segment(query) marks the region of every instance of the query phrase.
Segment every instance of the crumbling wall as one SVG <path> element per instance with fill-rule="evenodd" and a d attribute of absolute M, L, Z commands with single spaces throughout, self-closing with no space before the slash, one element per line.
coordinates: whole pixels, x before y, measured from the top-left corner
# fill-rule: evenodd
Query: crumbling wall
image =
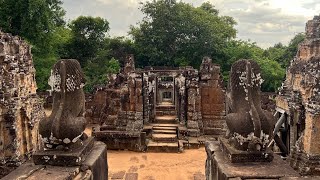
<path fill-rule="evenodd" d="M 44 118 L 44 113 L 42 105 L 36 93 L 37 86 L 35 79 L 35 71 L 32 58 L 31 49 L 29 45 L 18 37 L 6 33 L 0 32 L 0 157 L 1 163 L 11 163 L 18 164 L 31 154 L 33 152 L 39 148 L 38 133 L 38 126 L 40 119 Z"/>
<path fill-rule="evenodd" d="M 143 96 L 143 81 L 142 73 L 135 69 L 134 60 L 133 55 L 129 55 L 124 67 L 121 72 L 115 75 L 111 75 L 109 84 L 97 91 L 94 96 L 94 100 L 92 104 L 92 107 L 89 111 L 94 119 L 96 114 L 97 118 L 96 122 L 100 122 L 101 127 L 92 134 L 98 139 L 105 142 L 108 146 L 108 148 L 117 149 L 126 149 L 138 151 L 143 150 L 143 146 L 144 140 L 141 140 L 141 132 L 143 128 L 143 115 L 144 111 L 143 104 L 144 101 Z"/>

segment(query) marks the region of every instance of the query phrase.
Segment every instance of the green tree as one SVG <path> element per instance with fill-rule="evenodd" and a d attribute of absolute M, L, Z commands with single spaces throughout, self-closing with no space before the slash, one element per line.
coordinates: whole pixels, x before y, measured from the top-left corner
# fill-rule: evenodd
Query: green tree
<path fill-rule="evenodd" d="M 289 64 L 290 60 L 292 60 L 296 54 L 297 53 L 299 44 L 305 40 L 305 34 L 303 33 L 299 33 L 295 35 L 293 39 L 290 40 L 288 47 L 285 54 L 287 55 L 283 58 L 286 58 L 287 59 L 286 64 L 286 68 Z"/>
<path fill-rule="evenodd" d="M 56 29 L 52 35 L 52 38 L 50 43 L 51 49 L 50 51 L 46 52 L 39 52 L 33 53 L 34 55 L 34 63 L 36 70 L 36 77 L 38 89 L 41 91 L 44 91 L 50 88 L 48 84 L 48 79 L 50 75 L 51 69 L 57 60 L 66 57 L 67 52 L 65 47 L 69 42 L 71 38 L 71 34 L 70 30 L 62 26 L 57 28 Z"/>
<path fill-rule="evenodd" d="M 69 44 L 67 48 L 69 52 L 68 54 L 69 58 L 74 58 L 78 60 L 82 66 L 85 66 L 86 62 L 91 59 L 95 57 L 96 55 L 101 49 L 106 36 L 109 29 L 109 23 L 107 20 L 100 17 L 81 16 L 71 22 L 69 26 L 72 33 L 72 37 Z"/>
<path fill-rule="evenodd" d="M 139 66 L 151 65 L 156 66 L 167 66 L 192 65 L 197 68 L 200 64 L 203 56 L 209 56 L 214 57 L 222 53 L 222 49 L 226 46 L 227 41 L 235 37 L 237 31 L 234 29 L 235 21 L 230 17 L 218 16 L 218 11 L 210 3 L 206 3 L 197 8 L 185 3 L 168 0 L 158 0 L 142 4 L 141 11 L 146 15 L 138 27 L 131 27 L 131 31 L 129 33 L 133 38 L 135 42 L 135 47 L 137 52 L 136 59 Z"/>
<path fill-rule="evenodd" d="M 52 66 L 59 57 L 57 52 L 61 44 L 65 42 L 63 39 L 58 36 L 66 36 L 63 31 L 65 22 L 64 19 L 65 12 L 61 6 L 63 1 L 59 0 L 0 0 L 0 28 L 2 31 L 11 33 L 14 35 L 18 35 L 32 44 L 32 50 L 35 67 L 37 71 L 36 74 L 38 89 L 42 91 L 48 89 L 47 81 Z"/>
<path fill-rule="evenodd" d="M 120 66 L 119 61 L 113 58 L 109 59 L 105 59 L 110 55 L 103 53 L 97 56 L 97 57 L 92 60 L 94 61 L 89 61 L 84 69 L 85 74 L 86 78 L 86 83 L 85 90 L 88 92 L 92 92 L 95 86 L 101 85 L 105 85 L 107 83 L 108 79 L 108 75 L 111 74 L 118 73 L 120 69 Z"/>
<path fill-rule="evenodd" d="M 281 67 L 285 68 L 287 64 L 287 60 L 288 61 L 285 57 L 286 55 L 287 47 L 285 46 L 281 43 L 278 43 L 273 46 L 274 47 L 270 47 L 264 52 L 264 56 L 269 58 L 270 59 L 277 61 L 281 66 Z"/>
<path fill-rule="evenodd" d="M 114 37 L 112 38 L 107 38 L 105 41 L 104 45 L 104 49 L 108 50 L 109 52 L 109 58 L 113 58 L 117 59 L 122 67 L 124 66 L 125 58 L 126 58 L 128 54 L 136 54 L 135 51 L 134 42 L 131 40 L 127 38 L 123 37 Z"/>
<path fill-rule="evenodd" d="M 51 39 L 56 27 L 62 26 L 64 23 L 63 16 L 65 15 L 65 11 L 61 7 L 62 2 L 59 0 L 14 0 L 16 1 L 8 0 L 0 0 L 0 26 L 3 31 L 12 33 L 14 35 L 18 35 L 28 40 L 34 47 L 34 49 L 38 47 L 37 51 L 43 51 L 40 49 L 46 49 L 42 52 L 46 52 L 51 48 L 47 46 Z"/>
<path fill-rule="evenodd" d="M 233 40 L 228 43 L 228 47 L 224 49 L 225 57 L 223 58 L 223 62 L 221 62 L 224 79 L 226 82 L 229 77 L 229 72 L 233 63 L 240 59 L 252 59 L 256 61 L 259 65 L 261 69 L 261 73 L 262 77 L 265 81 L 262 85 L 262 91 L 276 91 L 281 84 L 283 80 L 285 73 L 285 69 L 281 67 L 281 65 L 274 59 L 270 59 L 271 55 L 270 57 L 263 49 L 259 47 L 254 43 L 246 41 L 237 40 Z"/>

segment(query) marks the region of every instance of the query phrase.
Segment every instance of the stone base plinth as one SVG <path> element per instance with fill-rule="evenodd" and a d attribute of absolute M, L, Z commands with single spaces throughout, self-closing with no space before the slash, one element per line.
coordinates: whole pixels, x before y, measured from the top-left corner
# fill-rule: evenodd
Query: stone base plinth
<path fill-rule="evenodd" d="M 119 150 L 130 150 L 139 152 L 147 150 L 146 149 L 146 133 L 144 132 L 136 132 L 118 131 L 106 130 L 104 131 L 93 131 L 92 134 L 96 139 L 103 142 L 107 144 L 108 148 L 108 149 Z"/>
<path fill-rule="evenodd" d="M 62 166 L 40 165 L 36 165 L 31 161 L 23 164 L 15 170 L 8 175 L 3 178 L 3 180 L 23 179 L 30 180 L 40 180 L 44 179 L 57 180 L 74 179 L 89 180 L 93 179 L 94 180 L 107 180 L 108 178 L 107 152 L 107 148 L 105 144 L 101 142 L 94 142 L 94 145 L 91 151 L 87 156 L 86 160 L 81 163 L 81 165 L 75 166 Z"/>
<path fill-rule="evenodd" d="M 36 165 L 43 165 L 64 166 L 72 166 L 81 165 L 82 161 L 85 160 L 86 156 L 91 150 L 93 146 L 94 142 L 94 141 L 93 137 L 90 137 L 82 143 L 84 144 L 78 148 L 74 149 L 71 149 L 67 151 L 49 150 L 42 150 L 34 153 L 33 156 L 33 160 Z"/>
<path fill-rule="evenodd" d="M 220 143 L 222 152 L 223 151 L 230 161 L 232 163 L 254 162 L 271 162 L 273 159 L 273 152 L 269 150 L 265 151 L 244 151 L 238 150 L 230 145 L 228 142 L 228 140 L 224 138 L 221 138 L 219 139 Z"/>
<path fill-rule="evenodd" d="M 288 163 L 287 163 L 275 154 L 273 162 L 257 162 L 235 163 L 231 163 L 229 160 L 220 148 L 220 144 L 216 141 L 211 142 L 206 142 L 206 150 L 207 154 L 206 167 L 206 176 L 207 180 L 217 180 L 246 179 L 276 179 L 278 180 L 283 178 L 292 177 L 300 177 L 300 175 L 291 168 Z"/>

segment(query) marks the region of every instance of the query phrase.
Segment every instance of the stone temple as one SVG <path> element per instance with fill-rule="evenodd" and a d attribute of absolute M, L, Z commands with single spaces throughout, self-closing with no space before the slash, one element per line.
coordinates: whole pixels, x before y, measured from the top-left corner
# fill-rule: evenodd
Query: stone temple
<path fill-rule="evenodd" d="M 42 101 L 36 93 L 35 73 L 30 46 L 18 36 L 0 32 L 0 179 L 65 179 L 98 180 L 111 179 L 108 173 L 107 150 L 123 150 L 136 151 L 133 153 L 164 152 L 181 153 L 185 150 L 205 146 L 206 160 L 203 164 L 207 180 L 251 180 L 258 179 L 281 180 L 293 180 L 300 179 L 311 180 L 320 179 L 320 76 L 320 16 L 316 16 L 306 24 L 306 38 L 299 46 L 297 54 L 287 69 L 286 77 L 276 97 L 274 107 L 270 102 L 264 103 L 265 99 L 261 90 L 261 70 L 256 61 L 248 59 L 240 59 L 232 65 L 227 86 L 225 86 L 220 73 L 220 66 L 216 64 L 208 57 L 204 57 L 199 70 L 191 67 L 153 67 L 135 68 L 134 55 L 128 55 L 124 66 L 119 73 L 110 75 L 108 84 L 98 87 L 93 94 L 86 96 L 83 90 L 85 83 L 85 77 L 78 61 L 74 59 L 61 59 L 53 66 L 49 83 L 52 88 L 52 111 L 50 115 L 45 115 Z M 125 173 L 119 179 L 138 179 L 138 173 Z M 205 179 L 198 176 L 193 179 Z"/>
<path fill-rule="evenodd" d="M 136 69 L 135 67 L 133 55 L 129 55 L 124 67 L 119 74 L 111 75 L 110 83 L 104 87 L 97 89 L 93 99 L 89 104 L 91 105 L 87 116 L 88 120 L 102 125 L 95 128 L 93 133 L 96 138 L 106 143 L 109 149 L 127 149 L 137 151 L 153 151 L 176 152 L 193 147 L 199 147 L 202 142 L 203 145 L 205 135 L 212 135 L 216 137 L 225 133 L 225 103 L 224 90 L 219 66 L 212 63 L 211 59 L 207 57 L 204 58 L 199 71 L 191 67 L 178 68 L 156 67 L 146 67 L 143 69 Z"/>

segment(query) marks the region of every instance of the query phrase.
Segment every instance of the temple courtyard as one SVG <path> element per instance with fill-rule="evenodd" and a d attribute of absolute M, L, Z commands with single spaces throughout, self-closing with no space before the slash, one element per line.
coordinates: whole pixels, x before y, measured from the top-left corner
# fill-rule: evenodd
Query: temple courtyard
<path fill-rule="evenodd" d="M 109 179 L 123 179 L 127 180 L 134 179 L 138 176 L 138 180 L 183 180 L 205 180 L 205 168 L 204 168 L 206 157 L 206 153 L 204 147 L 203 147 L 199 149 L 191 149 L 182 153 L 141 153 L 129 151 L 108 151 Z"/>

